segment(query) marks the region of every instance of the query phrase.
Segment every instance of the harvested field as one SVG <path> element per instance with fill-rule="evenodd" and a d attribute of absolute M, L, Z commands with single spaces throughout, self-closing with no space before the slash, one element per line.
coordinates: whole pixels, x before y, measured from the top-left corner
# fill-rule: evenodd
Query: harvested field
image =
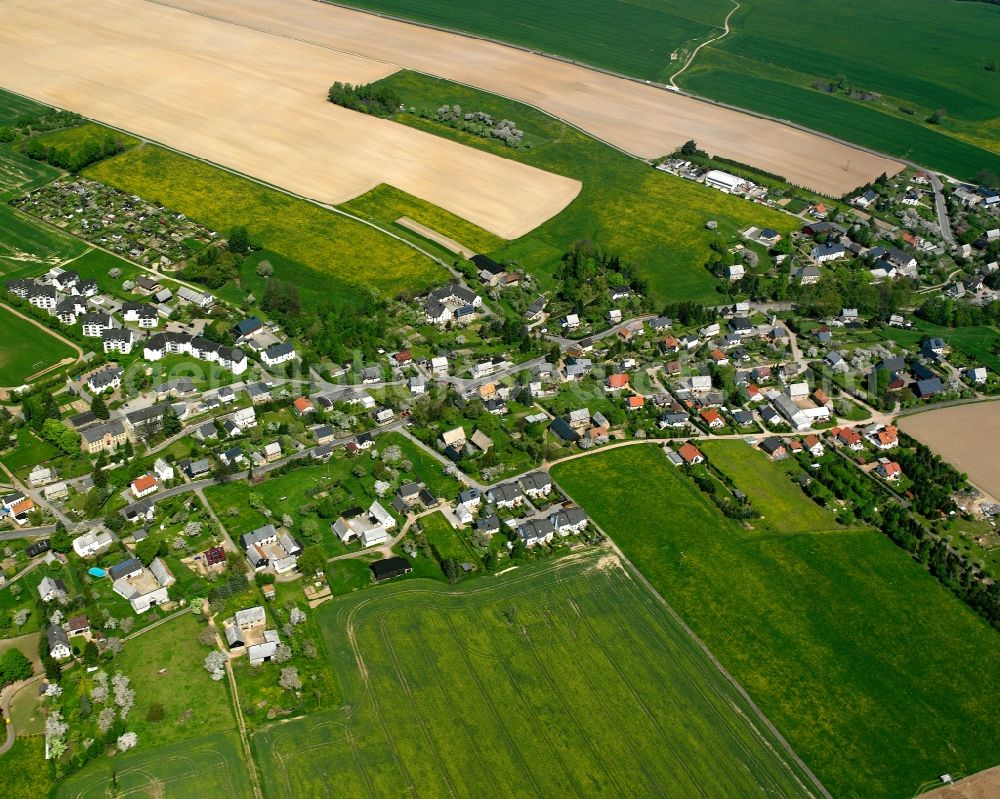
<path fill-rule="evenodd" d="M 395 64 L 185 12 L 159 4 L 113 0 L 67 6 L 54 0 L 11 0 L 0 10 L 0 60 L 5 64 L 3 84 L 15 91 L 78 112 L 325 203 L 340 203 L 385 182 L 454 213 L 503 238 L 518 238 L 563 209 L 580 191 L 579 183 L 382 120 L 331 105 L 325 95 L 333 80 L 364 84 L 397 71 Z M 212 5 L 211 12 L 228 15 L 230 8 Z"/>
<path fill-rule="evenodd" d="M 890 175 L 899 172 L 903 165 L 784 125 L 516 49 L 307 0 L 163 0 L 173 6 L 298 39 L 467 84 L 540 107 L 621 148 L 643 157 L 659 157 L 693 138 L 704 150 L 777 173 L 794 183 L 837 197 L 885 172 Z"/>
<path fill-rule="evenodd" d="M 1000 766 L 985 770 L 960 780 L 952 785 L 941 787 L 924 794 L 920 794 L 921 799 L 989 799 L 1000 795 Z"/>
<path fill-rule="evenodd" d="M 935 410 L 904 417 L 899 420 L 900 429 L 920 441 L 968 476 L 971 483 L 1000 500 L 1000 473 L 996 468 L 996 454 L 1000 449 L 1000 405 L 996 402 L 985 402 Z"/>

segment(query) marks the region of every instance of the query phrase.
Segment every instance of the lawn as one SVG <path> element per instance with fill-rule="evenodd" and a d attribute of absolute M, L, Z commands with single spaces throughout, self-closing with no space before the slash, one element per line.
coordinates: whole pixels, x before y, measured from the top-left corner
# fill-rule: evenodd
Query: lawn
<path fill-rule="evenodd" d="M 685 475 L 667 462 L 657 447 L 615 449 L 555 467 L 552 477 L 590 513 L 743 686 L 835 797 L 910 797 L 922 784 L 946 772 L 968 774 L 996 764 L 1000 758 L 1000 700 L 981 678 L 1000 669 L 996 633 L 885 537 L 871 530 L 749 537 L 715 510 Z M 804 495 L 794 512 L 806 512 Z"/>
<path fill-rule="evenodd" d="M 151 145 L 140 146 L 85 170 L 86 176 L 136 194 L 183 213 L 225 235 L 236 225 L 247 225 L 253 239 L 266 248 L 293 260 L 302 269 L 275 269 L 275 276 L 303 287 L 314 286 L 315 291 L 302 293 L 303 302 L 340 304 L 357 297 L 361 287 L 373 287 L 391 295 L 404 290 L 417 291 L 447 276 L 432 260 L 368 226 L 266 186 L 189 157 Z"/>
<path fill-rule="evenodd" d="M 477 560 L 463 539 L 462 534 L 451 525 L 441 512 L 437 512 L 428 516 L 422 517 L 419 522 L 421 527 L 440 560 L 452 559 L 459 563 Z"/>
<path fill-rule="evenodd" d="M 795 459 L 773 462 L 758 449 L 749 446 L 743 441 L 726 440 L 722 441 L 705 441 L 700 446 L 712 465 L 724 473 L 744 492 L 763 518 L 750 523 L 756 528 L 765 528 L 780 533 L 794 533 L 834 529 L 839 527 L 831 511 L 805 499 L 801 489 L 792 481 L 803 474 Z"/>
<path fill-rule="evenodd" d="M 40 737 L 16 739 L 10 751 L 0 756 L 0 794 L 6 799 L 37 799 L 48 795 L 50 785 L 49 772 L 44 756 L 44 739 Z"/>
<path fill-rule="evenodd" d="M 45 328 L 40 328 L 5 309 L 0 306 L 0 325 L 4 331 L 3 346 L 0 350 L 0 386 L 19 386 L 28 378 L 43 369 L 65 358 L 75 357 L 75 351 L 52 335 Z"/>
<path fill-rule="evenodd" d="M 142 748 L 142 741 L 136 750 L 117 755 L 113 758 L 101 758 L 68 778 L 53 795 L 59 799 L 102 799 L 109 796 L 166 797 L 170 799 L 204 799 L 208 797 L 228 797 L 236 799 L 253 795 L 241 744 L 235 733 L 218 733 L 206 737 L 186 740 L 154 748 Z"/>
<path fill-rule="evenodd" d="M 504 5 L 504 13 L 498 14 L 495 5 L 483 0 L 456 4 L 447 0 L 350 0 L 345 4 L 431 24 L 469 32 L 576 60 L 621 73 L 651 79 L 662 79 L 679 66 L 670 60 L 671 52 L 707 38 L 720 28 L 729 7 L 723 0 L 693 3 L 688 0 L 658 0 L 638 3 L 631 0 L 555 0 L 545 3 L 517 0 Z"/>
<path fill-rule="evenodd" d="M 807 796 L 799 775 L 782 759 L 780 747 L 752 720 L 752 712 L 657 600 L 607 553 L 592 553 L 520 569 L 499 579 L 466 583 L 468 591 L 425 581 L 409 581 L 325 603 L 318 611 L 328 651 L 343 690 L 343 708 L 266 727 L 253 738 L 268 797 L 319 797 L 330 784 L 347 796 L 389 796 L 408 785 L 413 794 L 431 796 Z"/>
<path fill-rule="evenodd" d="M 861 0 L 847 0 L 837 5 L 837 25 L 817 35 L 816 18 L 802 12 L 797 0 L 745 0 L 730 22 L 734 33 L 701 51 L 692 68 L 678 80 L 684 88 L 709 97 L 797 122 L 970 179 L 982 168 L 1000 172 L 997 126 L 1000 122 L 1000 73 L 985 68 L 999 56 L 995 44 L 1000 33 L 1000 8 L 979 2 L 940 2 L 936 0 L 887 0 L 874 6 Z M 851 86 L 882 95 L 872 102 L 849 100 L 843 93 L 823 93 L 810 86 L 817 77 L 830 81 L 843 75 Z M 942 125 L 930 126 L 924 121 L 940 107 L 948 112 Z"/>
<path fill-rule="evenodd" d="M 408 107 L 432 110 L 444 104 L 489 112 L 496 118 L 509 118 L 540 144 L 527 148 L 512 148 L 406 113 L 395 116 L 398 122 L 583 182 L 581 194 L 564 210 L 527 235 L 489 254 L 502 261 L 515 261 L 538 276 L 543 288 L 555 288 L 552 276 L 572 243 L 586 238 L 638 265 L 656 303 L 678 300 L 718 301 L 717 280 L 704 267 L 713 255 L 708 245 L 718 237 L 728 244 L 740 230 L 750 225 L 769 226 L 786 233 L 796 226 L 793 217 L 658 171 L 530 107 L 478 90 L 411 72 L 398 72 L 379 83 L 394 88 Z M 705 230 L 707 220 L 718 221 L 717 231 Z"/>
<path fill-rule="evenodd" d="M 456 215 L 386 184 L 380 184 L 368 192 L 341 205 L 344 210 L 363 218 L 377 222 L 383 227 L 391 227 L 395 233 L 411 239 L 424 248 L 434 245 L 401 225 L 396 225 L 396 220 L 403 216 L 407 216 L 477 252 L 487 252 L 497 249 L 505 243 L 503 239 Z"/>
<path fill-rule="evenodd" d="M 55 229 L 21 214 L 0 202 L 0 277 L 8 279 L 18 276 L 25 271 L 33 273 L 49 266 L 57 265 L 86 251 L 88 247 L 84 242 L 66 235 Z"/>
<path fill-rule="evenodd" d="M 31 159 L 14 151 L 8 147 L 0 146 L 0 201 L 4 201 L 37 188 L 57 178 L 61 173 L 58 169 Z"/>
<path fill-rule="evenodd" d="M 923 338 L 934 336 L 942 338 L 949 347 L 962 353 L 976 361 L 976 365 L 986 366 L 996 374 L 1000 374 L 1000 357 L 997 353 L 997 349 L 1000 344 L 1000 333 L 995 328 L 987 326 L 974 326 L 950 328 L 933 324 L 923 320 L 916 320 L 916 330 L 908 330 L 886 327 L 882 329 L 885 336 L 906 347 L 916 347 Z"/>
<path fill-rule="evenodd" d="M 116 667 L 130 677 L 136 691 L 136 705 L 130 716 L 130 730 L 136 731 L 142 744 L 157 745 L 231 729 L 236 727 L 225 682 L 214 682 L 203 666 L 203 660 L 210 650 L 196 640 L 203 626 L 193 615 L 186 614 L 127 641 Z M 166 710 L 166 717 L 160 722 L 149 722 L 146 717 L 149 707 L 152 703 L 160 703 Z"/>
<path fill-rule="evenodd" d="M 16 471 L 42 463 L 58 456 L 60 452 L 54 445 L 40 438 L 28 427 L 24 426 L 17 430 L 17 446 L 5 454 L 1 459 L 10 471 Z"/>

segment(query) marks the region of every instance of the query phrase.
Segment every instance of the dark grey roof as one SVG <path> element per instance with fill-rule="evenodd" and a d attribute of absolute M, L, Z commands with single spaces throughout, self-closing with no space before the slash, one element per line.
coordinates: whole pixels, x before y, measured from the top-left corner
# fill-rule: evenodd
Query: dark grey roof
<path fill-rule="evenodd" d="M 111 567 L 108 571 L 109 576 L 112 580 L 116 580 L 135 571 L 143 568 L 141 561 L 136 558 L 130 558 Z"/>

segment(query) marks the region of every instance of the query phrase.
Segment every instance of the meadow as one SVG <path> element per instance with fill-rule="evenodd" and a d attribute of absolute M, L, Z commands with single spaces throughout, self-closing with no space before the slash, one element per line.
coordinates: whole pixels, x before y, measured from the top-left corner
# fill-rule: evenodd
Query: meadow
<path fill-rule="evenodd" d="M 445 277 L 445 272 L 428 258 L 375 229 L 269 187 L 182 154 L 146 144 L 85 169 L 84 175 L 136 194 L 183 213 L 225 235 L 234 226 L 247 225 L 253 240 L 299 264 L 303 269 L 293 271 L 275 269 L 275 277 L 302 285 L 314 284 L 319 293 L 306 295 L 338 306 L 353 301 L 363 286 L 375 288 L 387 294 L 420 290 Z"/>
<path fill-rule="evenodd" d="M 43 369 L 65 358 L 75 357 L 76 353 L 66 344 L 56 338 L 44 328 L 40 328 L 0 306 L 0 325 L 4 331 L 3 346 L 0 350 L 0 386 L 20 386 L 26 379 Z"/>
<path fill-rule="evenodd" d="M 809 796 L 802 776 L 788 765 L 779 746 L 755 723 L 746 704 L 660 603 L 608 553 L 594 552 L 525 568 L 488 583 L 477 581 L 456 589 L 424 581 L 409 581 L 326 603 L 317 612 L 345 700 L 340 710 L 274 724 L 254 736 L 266 796 L 276 797 L 318 796 L 328 784 L 347 796 L 395 796 L 406 786 L 419 795 L 502 796 Z"/>
<path fill-rule="evenodd" d="M 154 748 L 140 748 L 109 758 L 101 758 L 68 778 L 53 794 L 58 799 L 97 799 L 109 796 L 167 797 L 171 799 L 203 799 L 207 797 L 248 797 L 253 795 L 241 744 L 235 733 L 218 733 L 208 736 L 186 740 Z"/>
<path fill-rule="evenodd" d="M 762 514 L 762 518 L 750 523 L 756 529 L 765 529 L 780 533 L 792 533 L 831 530 L 839 527 L 832 513 L 812 502 L 803 502 L 802 490 L 792 480 L 804 474 L 794 459 L 777 462 L 770 460 L 761 450 L 748 446 L 743 440 L 706 441 L 699 445 L 711 464 L 728 476 L 747 496 L 754 507 Z"/>
<path fill-rule="evenodd" d="M 494 140 L 480 138 L 409 113 L 396 114 L 396 121 L 583 182 L 581 193 L 565 210 L 522 238 L 489 253 L 495 259 L 515 261 L 536 275 L 545 289 L 554 287 L 552 276 L 566 250 L 577 240 L 588 239 L 636 264 L 649 285 L 652 298 L 659 303 L 687 299 L 710 301 L 717 299 L 717 280 L 703 267 L 712 256 L 709 244 L 719 237 L 727 244 L 740 230 L 752 224 L 772 227 L 786 234 L 795 226 L 795 218 L 656 170 L 528 106 L 464 86 L 412 72 L 399 72 L 378 83 L 393 88 L 409 108 L 433 110 L 444 104 L 485 111 L 497 118 L 509 118 L 540 143 L 528 148 L 510 148 Z M 705 230 L 707 220 L 718 221 L 717 231 Z"/>
<path fill-rule="evenodd" d="M 44 739 L 40 736 L 26 738 L 17 738 L 9 751 L 0 757 L 0 794 L 7 799 L 36 799 L 48 795 L 50 784 L 48 768 L 44 756 Z"/>
<path fill-rule="evenodd" d="M 133 147 L 141 142 L 137 138 L 97 123 L 89 122 L 83 124 L 39 135 L 33 139 L 58 153 L 59 163 L 65 161 L 71 163 L 79 158 L 88 148 L 103 147 L 109 136 L 124 149 Z"/>
<path fill-rule="evenodd" d="M 129 729 L 135 731 L 144 745 L 165 744 L 227 730 L 235 729 L 236 725 L 225 682 L 215 682 L 202 666 L 204 658 L 210 650 L 196 640 L 204 625 L 189 613 L 127 641 L 116 667 L 129 676 L 136 691 L 136 703 L 131 715 Z M 156 702 L 167 711 L 162 721 L 150 722 L 147 718 L 149 707 Z M 174 574 L 184 574 L 179 569 Z"/>
<path fill-rule="evenodd" d="M 478 559 L 474 556 L 470 548 L 465 541 L 461 532 L 454 529 L 442 513 L 438 512 L 420 519 L 420 525 L 430 544 L 436 552 L 439 560 L 452 559 L 459 563 L 466 562 L 471 562 L 475 563 Z"/>
<path fill-rule="evenodd" d="M 1000 148 L 996 141 L 1000 120 L 1000 72 L 985 68 L 997 59 L 996 41 L 1000 31 L 1000 8 L 977 2 L 943 3 L 936 0 L 890 0 L 874 5 L 860 0 L 848 0 L 837 5 L 837 24 L 818 32 L 814 15 L 803 13 L 797 0 L 747 0 L 731 19 L 732 34 L 702 50 L 690 70 L 677 80 L 686 90 L 796 122 L 972 180 L 981 168 L 1000 173 Z M 882 95 L 876 102 L 856 101 L 810 88 L 816 78 L 830 80 L 843 75 L 852 86 Z M 929 125 L 924 121 L 939 107 L 948 111 L 942 125 Z"/>
<path fill-rule="evenodd" d="M 925 782 L 944 772 L 968 774 L 995 764 L 1000 758 L 1000 699 L 981 678 L 1000 669 L 996 633 L 905 554 L 877 532 L 864 530 L 747 537 L 739 526 L 723 517 L 683 473 L 668 463 L 658 447 L 627 447 L 555 466 L 552 477 L 587 510 L 741 684 L 835 797 L 909 797 Z M 810 502 L 803 496 L 792 512 L 805 513 Z M 622 513 L 641 506 L 643 514 Z"/>
<path fill-rule="evenodd" d="M 457 30 L 465 31 L 557 55 L 624 74 L 660 80 L 679 66 L 669 58 L 672 52 L 709 37 L 717 31 L 730 7 L 722 0 L 694 3 L 687 0 L 661 0 L 639 3 L 628 0 L 555 0 L 546 3 L 518 0 L 506 4 L 502 14 L 496 13 L 496 6 L 485 0 L 477 0 L 459 6 L 447 0 L 348 0 L 347 5 Z"/>
<path fill-rule="evenodd" d="M 0 278 L 9 279 L 26 271 L 42 271 L 43 267 L 57 265 L 86 251 L 88 247 L 84 242 L 70 237 L 47 225 L 23 215 L 0 202 Z"/>
<path fill-rule="evenodd" d="M 986 366 L 995 373 L 1000 374 L 1000 359 L 997 349 L 1000 344 L 1000 331 L 986 325 L 949 328 L 918 319 L 913 330 L 904 330 L 896 328 L 882 327 L 882 333 L 888 338 L 905 347 L 913 347 L 919 344 L 920 340 L 928 336 L 941 337 L 952 350 L 960 351 L 980 365 Z"/>

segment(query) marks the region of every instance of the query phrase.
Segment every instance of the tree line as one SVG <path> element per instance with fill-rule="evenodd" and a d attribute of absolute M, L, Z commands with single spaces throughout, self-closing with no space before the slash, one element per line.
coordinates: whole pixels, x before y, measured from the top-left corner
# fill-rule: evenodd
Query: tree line
<path fill-rule="evenodd" d="M 389 117 L 398 110 L 402 104 L 402 99 L 396 92 L 387 87 L 370 84 L 354 85 L 337 81 L 331 86 L 328 92 L 329 101 L 342 107 L 380 117 Z"/>

